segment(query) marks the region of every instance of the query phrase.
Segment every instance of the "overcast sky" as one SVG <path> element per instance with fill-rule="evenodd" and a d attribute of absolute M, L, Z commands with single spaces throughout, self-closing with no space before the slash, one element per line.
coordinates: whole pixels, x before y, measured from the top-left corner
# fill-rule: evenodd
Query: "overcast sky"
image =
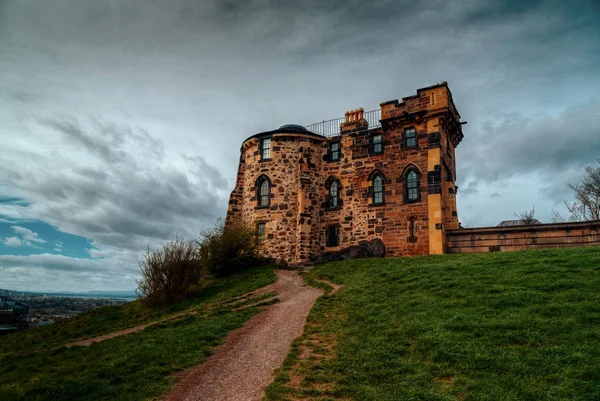
<path fill-rule="evenodd" d="M 466 227 L 493 225 L 535 205 L 537 218 L 548 223 L 552 209 L 563 211 L 563 201 L 572 199 L 566 183 L 580 178 L 584 167 L 600 157 L 600 4 L 597 0 L 577 1 L 332 1 L 85 0 L 0 0 L 0 288 L 27 290 L 102 290 L 135 288 L 138 254 L 149 246 L 154 249 L 178 232 L 190 238 L 225 214 L 229 192 L 233 189 L 241 141 L 250 135 L 289 123 L 306 124 L 342 116 L 349 109 L 375 110 L 381 102 L 415 94 L 416 89 L 447 80 L 464 121 L 464 139 L 457 150 L 459 219 Z"/>

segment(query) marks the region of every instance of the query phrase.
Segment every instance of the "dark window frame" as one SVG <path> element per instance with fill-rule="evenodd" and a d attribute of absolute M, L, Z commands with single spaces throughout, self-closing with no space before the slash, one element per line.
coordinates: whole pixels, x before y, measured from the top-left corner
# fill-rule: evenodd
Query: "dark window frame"
<path fill-rule="evenodd" d="M 256 241 L 257 245 L 264 245 L 266 241 L 266 222 L 257 222 L 256 225 Z"/>
<path fill-rule="evenodd" d="M 266 175 L 262 175 L 257 179 L 256 186 L 256 192 L 257 208 L 266 208 L 270 206 L 271 190 L 272 185 L 269 179 Z M 262 190 L 266 187 L 266 191 Z"/>
<path fill-rule="evenodd" d="M 340 240 L 339 236 L 340 230 L 340 226 L 338 225 L 331 225 L 326 227 L 325 238 L 325 246 L 329 248 L 337 247 L 340 246 Z"/>
<path fill-rule="evenodd" d="M 340 159 L 340 143 L 339 141 L 335 141 L 330 144 L 329 151 L 329 161 L 339 161 Z M 335 152 L 333 148 L 333 147 L 335 146 L 336 147 Z M 335 153 L 335 158 L 334 156 Z"/>
<path fill-rule="evenodd" d="M 420 185 L 421 175 L 417 168 L 413 166 L 407 169 L 404 173 L 403 179 L 404 197 L 404 203 L 412 203 L 421 201 L 421 196 Z M 414 180 L 411 179 L 411 177 L 414 173 Z"/>
<path fill-rule="evenodd" d="M 372 153 L 376 155 L 383 154 L 384 149 L 383 134 L 381 133 L 376 133 L 371 135 L 371 139 Z M 380 140 L 376 142 L 374 138 L 379 137 Z M 379 146 L 379 150 L 377 149 L 377 145 Z"/>
<path fill-rule="evenodd" d="M 329 194 L 328 203 L 328 207 L 331 208 L 336 208 L 340 206 L 340 198 L 339 194 L 340 190 L 340 185 L 337 179 L 332 179 L 328 187 L 328 196 Z M 333 189 L 335 186 L 335 193 L 334 195 Z"/>
<path fill-rule="evenodd" d="M 271 138 L 262 138 L 259 142 L 259 146 L 260 156 L 261 160 L 271 160 Z M 268 146 L 265 146 L 265 142 L 266 144 L 268 141 Z"/>
<path fill-rule="evenodd" d="M 337 210 L 341 208 L 343 204 L 343 201 L 341 196 L 341 192 L 343 189 L 340 180 L 334 176 L 330 176 L 325 182 L 325 187 L 326 191 L 325 198 L 325 202 L 321 206 L 326 210 Z M 334 182 L 336 186 L 336 193 L 332 193 L 332 189 Z"/>
<path fill-rule="evenodd" d="M 405 129 L 404 134 L 404 147 L 407 149 L 417 148 L 418 146 L 417 131 L 415 127 L 409 127 Z M 414 144 L 409 144 L 409 140 L 414 140 Z M 410 138 L 409 136 L 409 131 L 411 134 Z"/>
<path fill-rule="evenodd" d="M 385 204 L 385 178 L 380 174 L 375 174 L 375 175 L 372 180 L 372 186 L 373 190 L 372 203 L 374 205 L 381 205 Z M 381 185 L 380 191 L 377 191 L 376 182 L 377 184 L 378 180 L 380 181 Z M 378 195 L 382 198 L 378 201 Z"/>

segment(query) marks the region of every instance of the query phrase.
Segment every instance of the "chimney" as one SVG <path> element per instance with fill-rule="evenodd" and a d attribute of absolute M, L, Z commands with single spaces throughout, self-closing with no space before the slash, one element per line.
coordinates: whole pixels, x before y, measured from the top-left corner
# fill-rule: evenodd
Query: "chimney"
<path fill-rule="evenodd" d="M 345 120 L 340 124 L 340 128 L 341 132 L 355 131 L 364 130 L 368 128 L 368 122 L 364 118 L 364 109 L 362 108 L 348 111 L 345 114 Z"/>

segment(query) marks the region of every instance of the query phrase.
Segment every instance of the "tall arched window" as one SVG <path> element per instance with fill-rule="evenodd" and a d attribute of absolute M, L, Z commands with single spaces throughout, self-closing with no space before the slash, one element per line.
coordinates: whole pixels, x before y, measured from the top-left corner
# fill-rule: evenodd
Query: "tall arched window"
<path fill-rule="evenodd" d="M 405 198 L 407 202 L 414 202 L 420 200 L 419 185 L 419 176 L 418 172 L 411 168 L 406 174 L 405 179 Z"/>
<path fill-rule="evenodd" d="M 322 205 L 323 208 L 328 209 L 339 209 L 342 205 L 342 201 L 340 195 L 342 188 L 339 180 L 335 176 L 330 176 L 325 182 L 325 186 L 327 193 L 325 199 L 325 201 Z"/>
<path fill-rule="evenodd" d="M 329 207 L 337 207 L 339 204 L 339 185 L 337 181 L 338 180 L 331 180 L 329 187 Z"/>
<path fill-rule="evenodd" d="M 260 176 L 257 182 L 257 205 L 260 207 L 264 207 L 269 205 L 270 183 L 268 177 L 264 176 Z"/>
<path fill-rule="evenodd" d="M 384 182 L 382 177 L 379 174 L 374 177 L 373 182 L 373 204 L 383 204 L 384 202 Z"/>

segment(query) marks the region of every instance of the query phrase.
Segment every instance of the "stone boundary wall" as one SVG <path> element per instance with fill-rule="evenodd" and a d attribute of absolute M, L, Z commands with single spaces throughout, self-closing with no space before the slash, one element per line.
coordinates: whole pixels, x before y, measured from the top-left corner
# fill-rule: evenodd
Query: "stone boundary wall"
<path fill-rule="evenodd" d="M 479 228 L 446 230 L 447 247 L 446 251 L 451 254 L 462 253 L 508 251 L 548 248 L 578 247 L 591 246 L 600 246 L 600 220 L 595 221 L 543 224 L 526 226 L 504 227 L 483 227 Z"/>

